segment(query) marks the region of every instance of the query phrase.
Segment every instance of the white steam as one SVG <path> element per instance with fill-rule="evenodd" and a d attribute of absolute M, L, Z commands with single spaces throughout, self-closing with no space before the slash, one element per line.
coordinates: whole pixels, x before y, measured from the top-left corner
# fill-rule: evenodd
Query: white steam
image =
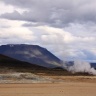
<path fill-rule="evenodd" d="M 88 73 L 94 75 L 96 75 L 96 70 L 95 69 L 91 67 L 90 63 L 83 61 L 73 61 L 75 62 L 71 65 L 68 65 L 64 63 L 63 66 L 64 68 L 73 73 L 81 72 L 82 73 Z"/>

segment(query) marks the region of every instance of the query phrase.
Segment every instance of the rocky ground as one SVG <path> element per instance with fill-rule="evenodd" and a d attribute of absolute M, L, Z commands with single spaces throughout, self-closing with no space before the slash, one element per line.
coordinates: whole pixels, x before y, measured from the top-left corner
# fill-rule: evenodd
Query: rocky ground
<path fill-rule="evenodd" d="M 0 74 L 0 83 L 54 83 L 69 82 L 88 82 L 92 83 L 92 82 L 96 83 L 96 76 L 55 76 L 41 75 L 42 74 L 38 75 L 31 73 L 25 73 L 15 72 L 13 73 L 4 73 Z"/>
<path fill-rule="evenodd" d="M 15 72 L 17 73 L 9 73 L 3 74 L 5 73 L 1 74 L 0 75 L 0 83 L 45 83 L 48 82 L 46 83 L 50 82 L 49 83 L 54 81 L 55 80 L 49 77 L 48 79 L 48 77 L 44 77 L 40 76 L 30 73 L 19 73 Z"/>

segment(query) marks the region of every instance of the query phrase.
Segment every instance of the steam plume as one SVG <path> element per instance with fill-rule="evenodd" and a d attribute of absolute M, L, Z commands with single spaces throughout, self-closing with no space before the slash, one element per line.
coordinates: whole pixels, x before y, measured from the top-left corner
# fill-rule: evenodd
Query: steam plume
<path fill-rule="evenodd" d="M 83 61 L 74 61 L 74 63 L 70 65 L 64 63 L 63 66 L 64 68 L 73 73 L 81 72 L 82 73 L 88 73 L 94 75 L 96 75 L 96 70 L 95 69 L 91 67 L 90 63 Z"/>

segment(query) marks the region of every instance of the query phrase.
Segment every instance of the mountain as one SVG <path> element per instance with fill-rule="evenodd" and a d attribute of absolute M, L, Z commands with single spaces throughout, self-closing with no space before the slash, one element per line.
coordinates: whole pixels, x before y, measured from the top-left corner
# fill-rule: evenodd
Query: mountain
<path fill-rule="evenodd" d="M 0 73 L 6 74 L 7 72 L 7 74 L 10 73 L 15 73 L 13 72 L 18 73 L 30 73 L 35 74 L 41 76 L 68 76 L 73 75 L 71 73 L 66 70 L 63 69 L 59 67 L 53 68 L 48 68 L 40 66 L 35 64 L 31 64 L 26 62 L 20 61 L 10 57 L 0 54 Z"/>
<path fill-rule="evenodd" d="M 26 62 L 20 61 L 10 57 L 0 54 L 0 69 L 2 67 L 6 67 L 19 68 L 30 68 L 28 67 L 35 69 L 46 69 L 46 68 L 35 64 L 31 64 Z"/>
<path fill-rule="evenodd" d="M 54 55 L 46 49 L 41 47 L 37 45 L 33 45 L 19 44 L 9 44 L 7 45 L 1 45 L 0 48 L 0 54 L 13 58 L 21 61 L 26 62 L 33 64 L 37 64 L 37 65 L 49 68 L 61 67 L 61 60 Z"/>

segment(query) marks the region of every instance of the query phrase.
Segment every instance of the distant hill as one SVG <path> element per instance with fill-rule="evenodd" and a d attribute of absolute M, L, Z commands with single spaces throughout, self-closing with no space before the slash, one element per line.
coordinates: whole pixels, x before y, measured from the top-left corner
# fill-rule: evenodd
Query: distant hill
<path fill-rule="evenodd" d="M 65 64 L 66 62 L 67 66 L 72 66 L 74 63 L 74 61 L 66 61 Z M 90 63 L 92 62 L 89 63 L 91 66 L 92 67 L 96 69 L 96 63 Z"/>
<path fill-rule="evenodd" d="M 96 63 L 90 63 L 92 67 L 94 67 L 96 70 Z"/>
<path fill-rule="evenodd" d="M 0 46 L 0 54 L 5 55 L 12 58 L 25 62 L 27 62 L 31 64 L 35 64 L 41 66 L 49 68 L 61 67 L 61 60 L 54 55 L 46 49 L 41 47 L 37 45 L 31 45 L 19 44 L 13 45 L 15 44 L 11 44 L 7 45 L 4 45 Z"/>

